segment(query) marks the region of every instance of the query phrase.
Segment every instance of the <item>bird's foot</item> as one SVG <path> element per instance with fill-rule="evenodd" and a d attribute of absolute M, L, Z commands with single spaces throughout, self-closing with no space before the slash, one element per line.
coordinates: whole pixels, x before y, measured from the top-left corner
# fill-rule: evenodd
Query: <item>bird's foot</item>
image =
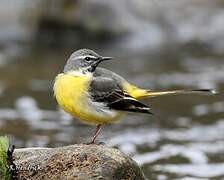
<path fill-rule="evenodd" d="M 98 142 L 97 145 L 105 145 L 107 143 L 103 142 Z"/>
<path fill-rule="evenodd" d="M 82 144 L 89 145 L 105 145 L 105 143 L 103 142 L 95 142 L 91 141 L 91 142 L 84 143 Z"/>
<path fill-rule="evenodd" d="M 93 142 L 86 142 L 84 143 L 81 144 L 87 145 L 96 144 Z"/>

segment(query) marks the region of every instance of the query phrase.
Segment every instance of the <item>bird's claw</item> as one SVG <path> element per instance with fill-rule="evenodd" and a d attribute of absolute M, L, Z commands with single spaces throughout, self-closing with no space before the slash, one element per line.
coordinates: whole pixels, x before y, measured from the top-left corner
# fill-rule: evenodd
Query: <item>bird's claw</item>
<path fill-rule="evenodd" d="M 89 145 L 105 145 L 105 143 L 103 142 L 99 142 L 97 143 L 92 141 L 90 142 L 84 143 L 82 144 Z"/>

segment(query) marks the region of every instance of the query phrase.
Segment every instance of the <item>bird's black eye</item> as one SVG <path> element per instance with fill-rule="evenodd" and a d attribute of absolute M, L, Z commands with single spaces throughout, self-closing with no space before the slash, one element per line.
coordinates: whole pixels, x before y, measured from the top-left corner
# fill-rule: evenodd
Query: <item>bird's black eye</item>
<path fill-rule="evenodd" d="M 87 61 L 90 61 L 92 59 L 89 57 L 85 57 L 86 62 Z"/>

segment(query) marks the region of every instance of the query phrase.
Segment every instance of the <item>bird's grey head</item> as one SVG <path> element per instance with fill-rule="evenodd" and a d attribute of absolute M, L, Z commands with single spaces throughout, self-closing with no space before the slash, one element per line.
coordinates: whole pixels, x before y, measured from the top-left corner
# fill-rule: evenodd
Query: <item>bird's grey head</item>
<path fill-rule="evenodd" d="M 80 49 L 72 53 L 66 64 L 64 68 L 64 72 L 75 71 L 81 70 L 83 72 L 94 72 L 98 65 L 103 61 L 113 59 L 110 57 L 103 57 L 101 56 L 95 52 L 91 50 L 87 49 Z"/>

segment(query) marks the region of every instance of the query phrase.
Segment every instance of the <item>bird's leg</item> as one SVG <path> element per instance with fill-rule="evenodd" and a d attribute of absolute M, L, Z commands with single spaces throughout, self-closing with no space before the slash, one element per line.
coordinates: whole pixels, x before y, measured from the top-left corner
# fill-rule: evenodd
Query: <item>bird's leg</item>
<path fill-rule="evenodd" d="M 101 125 L 103 124 L 99 124 L 98 126 L 97 124 L 96 131 L 95 131 L 92 141 L 88 144 L 94 144 L 96 139 L 100 132 L 103 126 Z"/>

